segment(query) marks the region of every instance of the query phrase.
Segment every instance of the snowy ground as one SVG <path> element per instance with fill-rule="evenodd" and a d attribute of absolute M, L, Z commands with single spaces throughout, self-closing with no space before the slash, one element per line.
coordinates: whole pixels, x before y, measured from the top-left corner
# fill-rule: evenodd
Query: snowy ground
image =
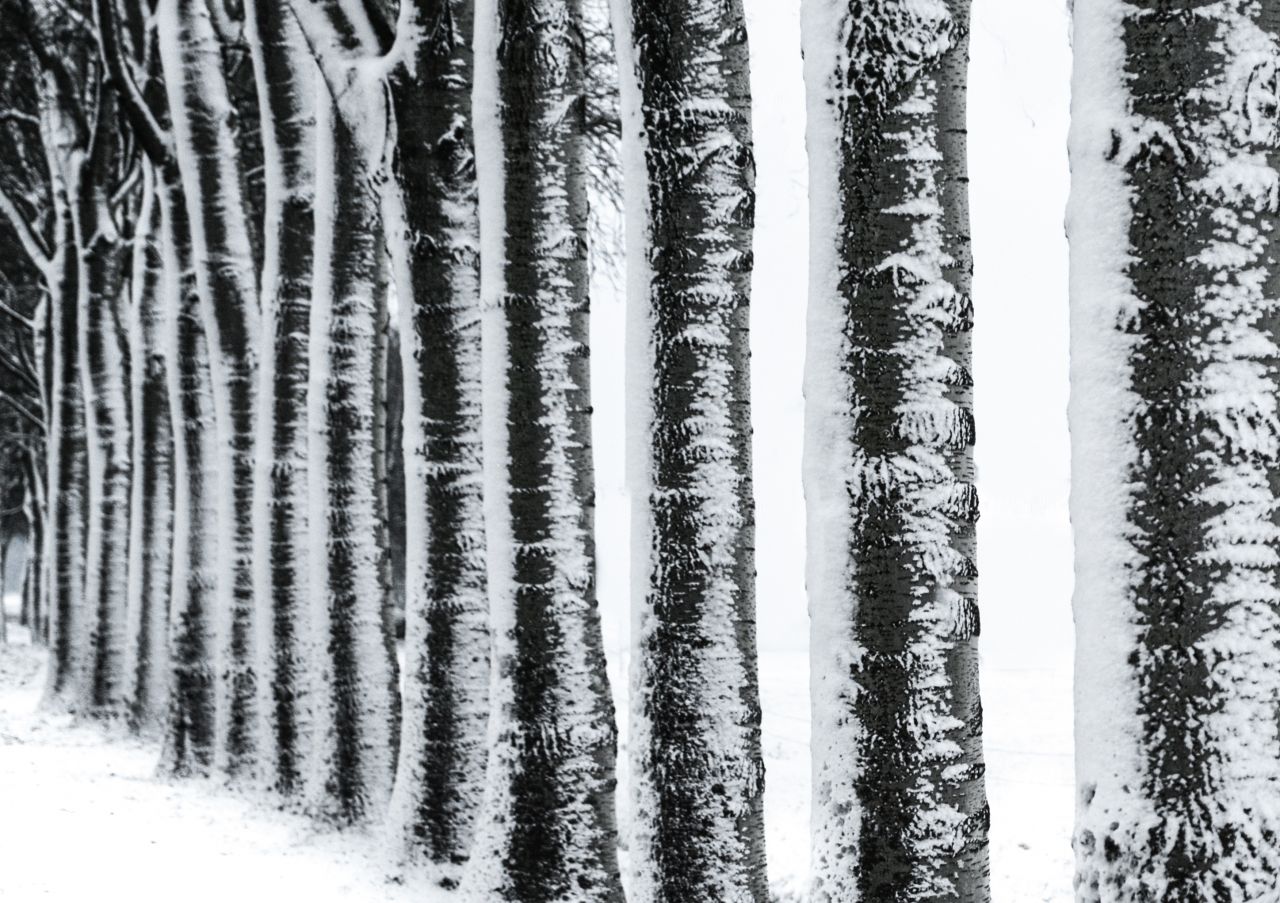
<path fill-rule="evenodd" d="M 18 643 L 0 647 L 0 900 L 77 902 L 128 889 L 130 903 L 167 903 L 180 885 L 187 903 L 297 899 L 311 902 L 442 901 L 446 896 L 383 859 L 376 835 L 319 831 L 307 820 L 225 792 L 207 782 L 173 782 L 155 778 L 155 746 L 36 711 L 43 678 L 43 656 L 18 629 L 12 637 Z M 1021 723 L 989 723 L 988 747 L 993 815 L 993 872 L 997 902 L 1070 901 L 1068 836 L 1070 812 L 1069 705 L 1062 676 L 1047 670 L 988 674 L 988 705 L 1026 713 Z M 804 654 L 771 654 L 763 662 L 770 865 L 776 889 L 801 896 L 807 864 L 808 772 L 807 669 Z"/>

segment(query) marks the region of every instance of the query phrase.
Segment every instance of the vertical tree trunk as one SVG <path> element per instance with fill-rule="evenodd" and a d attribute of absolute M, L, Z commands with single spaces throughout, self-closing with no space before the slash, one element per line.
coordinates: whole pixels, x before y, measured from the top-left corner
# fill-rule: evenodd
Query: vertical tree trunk
<path fill-rule="evenodd" d="M 128 675 L 128 547 L 132 465 L 126 369 L 128 353 L 119 340 L 117 306 L 126 303 L 126 245 L 111 219 L 106 194 L 114 160 L 92 160 L 73 208 L 81 273 L 78 288 L 79 366 L 88 441 L 88 517 L 86 568 L 81 604 L 89 623 L 88 643 L 92 658 L 86 669 L 79 704 L 85 710 L 109 717 L 126 713 L 130 691 Z M 114 106 L 103 100 L 102 116 L 114 115 Z M 93 158 L 108 156 L 110 152 L 94 147 Z"/>
<path fill-rule="evenodd" d="M 217 583 L 218 764 L 234 777 L 253 765 L 252 728 L 255 697 L 251 659 L 253 606 L 253 489 L 256 376 L 255 363 L 259 324 L 257 279 L 246 200 L 234 131 L 230 127 L 233 112 L 223 68 L 222 48 L 205 0 L 162 0 L 157 11 L 159 45 L 191 230 L 191 244 L 209 347 L 219 450 L 215 464 L 221 561 Z"/>
<path fill-rule="evenodd" d="M 216 702 L 214 661 L 216 588 L 220 563 L 218 544 L 221 540 L 215 495 L 219 490 L 212 476 L 217 451 L 209 355 L 190 237 L 190 225 L 176 163 L 161 170 L 161 206 L 164 261 L 164 297 L 172 300 L 173 314 L 169 327 L 169 404 L 173 422 L 175 503 L 173 515 L 174 533 L 169 657 L 170 691 L 162 768 L 175 774 L 207 774 L 213 765 L 216 742 Z"/>
<path fill-rule="evenodd" d="M 165 289 L 173 284 L 164 273 L 163 226 L 155 172 L 148 166 L 133 247 L 131 384 L 134 416 L 133 445 L 134 478 L 131 511 L 129 601 L 132 660 L 132 717 L 137 728 L 157 726 L 163 717 L 168 695 L 168 628 L 173 560 L 174 436 L 170 410 L 167 341 L 178 298 L 165 296 Z"/>
<path fill-rule="evenodd" d="M 398 713 L 398 680 L 387 573 L 385 493 L 379 486 L 383 420 L 378 412 L 386 382 L 378 371 L 384 360 L 379 350 L 386 321 L 386 285 L 379 177 L 385 134 L 380 85 L 361 83 L 357 73 L 334 100 L 327 84 L 318 88 L 316 170 L 316 249 L 310 324 L 311 355 L 309 476 L 311 488 L 312 592 L 316 651 L 314 801 L 323 813 L 349 821 L 376 817 L 387 804 L 394 774 Z"/>
<path fill-rule="evenodd" d="M 254 0 L 246 5 L 246 32 L 254 62 L 263 117 L 262 135 L 265 166 L 264 244 L 262 278 L 262 322 L 255 496 L 258 713 L 260 766 L 265 783 L 287 796 L 300 790 L 308 720 L 305 692 L 308 661 L 308 524 L 307 397 L 309 378 L 309 333 L 314 231 L 315 64 L 287 4 L 278 0 Z"/>
<path fill-rule="evenodd" d="M 484 278 L 483 420 L 489 587 L 495 663 L 487 788 L 477 827 L 477 839 L 464 884 L 488 899 L 514 901 L 621 901 L 614 807 L 616 731 L 604 660 L 595 590 L 587 301 L 585 137 L 581 16 L 577 0 L 483 0 L 477 4 L 476 120 Z"/>
<path fill-rule="evenodd" d="M 417 0 L 411 31 L 419 36 L 407 74 L 393 82 L 397 148 L 395 176 L 403 216 L 397 292 L 402 317 L 401 340 L 405 392 L 404 453 L 406 479 L 406 682 L 401 747 L 392 822 L 407 847 L 433 866 L 440 881 L 452 886 L 469 854 L 484 784 L 490 660 L 486 582 L 480 407 L 479 233 L 471 112 L 473 5 L 469 0 Z"/>
<path fill-rule="evenodd" d="M 805 484 L 809 515 L 808 583 L 812 621 L 814 737 L 814 901 L 985 901 L 989 899 L 987 828 L 978 683 L 972 392 L 970 374 L 972 310 L 965 165 L 965 87 L 969 6 L 966 0 L 879 1 L 805 0 L 804 46 L 809 104 L 813 255 L 808 343 Z"/>
<path fill-rule="evenodd" d="M 45 570 L 46 562 L 46 509 L 44 499 L 45 475 L 39 461 L 39 452 L 30 448 L 23 456 L 24 480 L 26 484 L 26 495 L 24 501 L 24 511 L 29 530 L 23 587 L 23 599 L 24 625 L 31 630 L 31 639 L 34 644 L 41 644 L 47 640 L 47 619 Z"/>
<path fill-rule="evenodd" d="M 52 538 L 46 549 L 50 587 L 49 633 L 51 649 L 46 699 L 65 705 L 72 703 L 72 694 L 83 684 L 88 652 L 88 626 L 84 600 L 86 516 L 85 497 L 87 470 L 83 397 L 79 375 L 79 261 L 72 219 L 69 213 L 70 192 L 54 161 L 49 168 L 54 186 L 54 231 L 56 246 L 49 283 L 51 329 L 48 343 L 51 400 L 47 459 Z"/>
<path fill-rule="evenodd" d="M 763 828 L 763 771 L 755 642 L 754 515 L 751 482 L 748 315 L 754 216 L 754 162 L 752 152 L 748 47 L 742 8 L 737 0 L 618 0 L 615 13 L 629 118 L 625 128 L 632 213 L 629 430 L 633 437 L 631 484 L 634 493 L 632 726 L 630 737 L 634 802 L 629 899 L 640 901 L 706 900 L 767 901 Z"/>
<path fill-rule="evenodd" d="M 7 578 L 8 568 L 8 553 L 10 544 L 7 538 L 0 536 L 0 644 L 8 643 L 8 619 L 7 596 L 8 582 Z"/>
<path fill-rule="evenodd" d="M 1280 164 L 1276 76 L 1280 52 L 1280 8 L 1254 2 L 1130 4 L 1107 0 L 1078 0 L 1075 11 L 1071 210 L 1073 517 L 1077 554 L 1077 899 L 1086 903 L 1162 900 L 1261 900 L 1275 894 L 1280 801 L 1280 603 L 1275 588 L 1280 575 L 1280 411 L 1279 269 L 1272 239 L 1280 219 L 1275 190 Z"/>

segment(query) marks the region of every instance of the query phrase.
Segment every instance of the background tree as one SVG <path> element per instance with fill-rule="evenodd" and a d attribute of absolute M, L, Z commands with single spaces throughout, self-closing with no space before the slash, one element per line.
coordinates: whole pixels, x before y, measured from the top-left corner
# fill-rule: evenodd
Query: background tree
<path fill-rule="evenodd" d="M 972 312 L 965 162 L 965 98 L 969 5 L 965 0 L 849 2 L 845 0 L 805 0 L 804 11 L 805 78 L 808 90 L 812 256 L 806 389 L 805 492 L 809 512 L 808 585 L 812 621 L 815 901 L 876 900 L 989 900 L 987 827 L 978 684 L 972 393 L 970 372 Z"/>
<path fill-rule="evenodd" d="M 1272 238 L 1277 224 L 1277 66 L 1280 61 L 1280 22 L 1272 5 L 1246 2 L 1129 5 L 1109 0 L 1079 0 L 1075 10 L 1076 75 L 1073 94 L 1071 239 L 1073 522 L 1076 530 L 1077 714 L 1077 898 L 1082 901 L 1261 899 L 1274 892 L 1280 860 L 1275 844 L 1280 762 L 1278 647 L 1280 640 L 1280 503 L 1275 476 L 1280 459 L 1277 302 L 1280 274 Z"/>
<path fill-rule="evenodd" d="M 633 547 L 634 598 L 631 756 L 634 799 L 631 854 L 634 879 L 630 897 L 641 900 L 768 900 L 763 831 L 764 774 L 755 647 L 754 518 L 751 482 L 748 315 L 755 197 L 747 36 L 741 3 L 621 0 L 615 4 L 628 107 L 629 204 L 645 213 L 641 233 L 628 238 L 632 288 L 628 344 L 631 374 L 644 373 L 630 390 L 631 488 L 636 493 Z"/>

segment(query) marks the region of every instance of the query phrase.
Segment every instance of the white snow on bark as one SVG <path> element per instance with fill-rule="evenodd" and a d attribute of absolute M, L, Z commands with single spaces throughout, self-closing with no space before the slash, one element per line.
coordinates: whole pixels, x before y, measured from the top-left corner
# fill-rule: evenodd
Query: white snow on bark
<path fill-rule="evenodd" d="M 215 457 L 214 496 L 219 532 L 215 624 L 215 671 L 217 682 L 217 768 L 237 769 L 246 750 L 228 746 L 249 741 L 249 735 L 231 737 L 250 728 L 235 721 L 252 713 L 235 709 L 249 701 L 242 697 L 244 682 L 251 679 L 247 656 L 237 661 L 235 632 L 239 617 L 236 584 L 242 563 L 236 500 L 236 461 L 252 449 L 238 447 L 247 439 L 238 433 L 235 382 L 247 376 L 229 353 L 221 331 L 224 321 L 238 319 L 248 337 L 260 334 L 256 270 L 249 231 L 237 139 L 231 127 L 235 114 L 223 68 L 222 45 L 209 5 L 197 0 L 162 0 L 157 9 L 158 43 L 172 123 L 172 134 L 188 208 L 193 258 L 210 360 L 218 451 Z M 235 349 L 252 362 L 253 349 Z"/>
<path fill-rule="evenodd" d="M 1221 56 L 1186 100 L 1203 111 L 1174 128 L 1133 112 L 1123 30 L 1145 12 L 1115 0 L 1079 0 L 1075 7 L 1071 154 L 1074 173 L 1068 223 L 1071 243 L 1073 519 L 1076 542 L 1076 694 L 1078 899 L 1086 902 L 1173 899 L 1168 875 L 1170 847 L 1152 848 L 1154 834 L 1195 844 L 1209 863 L 1195 879 L 1202 899 L 1263 900 L 1275 894 L 1275 832 L 1280 821 L 1280 593 L 1273 584 L 1280 545 L 1280 497 L 1273 478 L 1280 464 L 1274 251 L 1270 225 L 1280 205 L 1276 119 L 1280 41 L 1259 25 L 1270 16 L 1256 0 L 1230 0 L 1190 6 L 1186 16 L 1216 34 L 1206 52 Z M 1220 702 L 1200 727 L 1211 752 L 1202 766 L 1215 790 L 1196 804 L 1213 830 L 1181 823 L 1149 793 L 1152 766 L 1145 754 L 1135 650 L 1140 646 L 1134 597 L 1146 564 L 1134 544 L 1135 466 L 1163 450 L 1138 448 L 1132 429 L 1145 404 L 1133 388 L 1134 359 L 1143 337 L 1134 327 L 1149 303 L 1137 295 L 1129 272 L 1137 262 L 1129 238 L 1140 197 L 1125 172 L 1155 142 L 1200 165 L 1205 175 L 1187 186 L 1191 202 L 1206 209 L 1212 237 L 1189 237 L 1184 246 L 1204 272 L 1195 289 L 1198 343 L 1186 415 L 1202 424 L 1210 481 L 1194 488 L 1193 500 L 1208 509 L 1195 559 L 1214 568 L 1207 604 L 1223 618 L 1187 652 L 1210 666 L 1207 688 Z"/>

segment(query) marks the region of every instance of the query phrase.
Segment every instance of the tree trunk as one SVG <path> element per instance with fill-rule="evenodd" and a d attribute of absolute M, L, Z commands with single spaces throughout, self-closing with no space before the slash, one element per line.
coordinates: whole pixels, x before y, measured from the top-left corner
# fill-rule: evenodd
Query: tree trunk
<path fill-rule="evenodd" d="M 1086 903 L 1162 900 L 1262 900 L 1274 894 L 1280 856 L 1274 840 L 1280 828 L 1280 603 L 1275 588 L 1280 575 L 1280 419 L 1276 404 L 1280 389 L 1280 273 L 1272 238 L 1280 221 L 1275 192 L 1280 160 L 1276 119 L 1280 13 L 1275 4 L 1179 2 L 1135 5 L 1108 0 L 1078 0 L 1075 11 L 1076 81 L 1073 93 L 1071 238 L 1073 517 L 1076 532 L 1077 712 L 1077 899 Z"/>
<path fill-rule="evenodd" d="M 211 478 L 217 452 L 209 355 L 190 237 L 190 224 L 176 163 L 161 170 L 161 206 L 164 259 L 164 295 L 174 307 L 170 330 L 169 408 L 172 413 L 174 441 L 174 483 L 172 599 L 170 609 L 169 681 L 170 691 L 162 769 L 177 774 L 208 774 L 213 764 L 216 745 L 216 702 L 214 661 L 216 588 L 220 568 L 217 484 Z"/>
<path fill-rule="evenodd" d="M 94 714 L 113 717 L 127 713 L 130 690 L 128 675 L 128 545 L 132 466 L 127 377 L 127 350 L 120 341 L 117 309 L 126 299 L 126 245 L 111 219 L 105 194 L 110 170 L 116 161 L 94 160 L 88 169 L 74 209 L 80 272 L 78 296 L 79 360 L 88 444 L 88 519 L 86 569 L 81 603 L 89 623 L 88 645 L 92 659 L 87 665 L 77 707 Z M 112 115 L 115 107 L 104 100 L 101 115 Z M 95 147 L 94 158 L 109 154 Z"/>
<path fill-rule="evenodd" d="M 48 343 L 51 399 L 47 459 L 52 538 L 46 549 L 50 587 L 49 633 L 51 647 L 46 699 L 61 705 L 72 705 L 74 693 L 83 683 L 88 663 L 88 622 L 83 601 L 85 566 L 87 452 L 84 421 L 84 402 L 79 374 L 79 265 L 74 228 L 69 212 L 70 190 L 51 161 L 51 179 L 54 185 L 54 230 L 56 245 L 49 283 L 51 329 Z"/>
<path fill-rule="evenodd" d="M 157 10 L 159 45 L 191 230 L 191 244 L 209 349 L 219 451 L 213 463 L 218 485 L 214 499 L 219 506 L 218 522 L 220 531 L 217 593 L 218 765 L 234 777 L 253 765 L 252 741 L 255 696 L 251 656 L 253 625 L 253 486 L 256 377 L 255 360 L 260 333 L 257 280 L 246 200 L 220 43 L 207 4 L 201 0 L 162 0 Z"/>
<path fill-rule="evenodd" d="M 263 331 L 260 344 L 258 427 L 255 497 L 258 710 L 260 767 L 265 784 L 288 796 L 301 790 L 308 719 L 305 691 L 310 649 L 306 645 L 308 622 L 308 433 L 309 333 L 314 225 L 315 64 L 287 4 L 278 0 L 254 0 L 246 5 L 246 31 L 254 62 L 263 117 L 262 133 L 266 175 L 262 285 Z"/>
<path fill-rule="evenodd" d="M 313 801 L 322 813 L 348 821 L 374 818 L 384 809 L 391 791 L 398 726 L 398 679 L 387 572 L 385 493 L 377 483 L 383 475 L 380 462 L 384 377 L 378 371 L 385 361 L 379 351 L 386 324 L 386 282 L 379 177 L 385 132 L 380 85 L 360 83 L 358 73 L 334 102 L 326 84 L 318 88 L 316 171 L 316 252 L 311 311 L 310 454 L 313 623 L 316 647 L 315 749 Z"/>
<path fill-rule="evenodd" d="M 0 644 L 8 643 L 8 624 L 7 593 L 8 583 L 7 578 L 8 552 L 10 543 L 6 537 L 0 536 Z"/>
<path fill-rule="evenodd" d="M 604 659 L 595 589 L 588 343 L 585 136 L 581 15 L 577 0 L 483 0 L 477 4 L 476 119 L 484 277 L 483 421 L 488 572 L 494 652 L 491 740 L 485 801 L 478 817 L 477 839 L 464 885 L 493 901 L 621 901 L 614 807 L 616 731 Z"/>
<path fill-rule="evenodd" d="M 808 585 L 812 620 L 815 901 L 988 901 L 988 854 L 978 670 L 971 355 L 972 304 L 964 128 L 969 6 L 965 0 L 855 3 L 848 0 L 805 0 L 804 46 L 809 106 L 813 252 L 808 342 L 805 484 L 809 515 Z"/>
<path fill-rule="evenodd" d="M 170 285 L 164 272 L 163 224 L 154 171 L 149 168 L 133 246 L 131 353 L 134 422 L 133 443 L 134 476 L 131 515 L 129 602 L 132 657 L 132 716 L 135 726 L 147 729 L 162 722 L 168 695 L 168 629 L 173 560 L 174 452 L 173 424 L 170 412 L 167 339 L 178 298 L 163 294 Z"/>
<path fill-rule="evenodd" d="M 24 512 L 29 528 L 23 587 L 23 601 L 24 625 L 30 629 L 32 644 L 41 644 L 47 640 L 46 574 L 46 510 L 44 500 L 45 479 L 39 460 L 39 453 L 33 449 L 27 449 L 22 459 L 26 489 Z"/>
<path fill-rule="evenodd" d="M 479 232 L 471 115 L 473 9 L 470 0 L 418 0 L 413 31 L 423 36 L 414 48 L 409 74 L 393 82 L 397 148 L 395 176 L 403 219 L 397 291 L 402 318 L 401 337 L 405 406 L 404 453 L 406 480 L 406 685 L 400 757 L 392 822 L 406 846 L 434 868 L 438 881 L 453 886 L 469 854 L 484 785 L 490 659 L 480 432 Z"/>
<path fill-rule="evenodd" d="M 630 899 L 637 901 L 700 900 L 767 901 L 763 827 L 763 770 L 755 640 L 754 517 L 752 492 L 748 325 L 754 198 L 748 50 L 742 8 L 737 0 L 622 0 L 614 5 L 629 115 L 626 130 L 630 202 L 645 220 L 632 219 L 629 372 L 635 377 L 629 401 L 629 432 L 635 438 L 630 483 L 634 493 L 632 726 L 630 736 L 633 796 Z"/>

